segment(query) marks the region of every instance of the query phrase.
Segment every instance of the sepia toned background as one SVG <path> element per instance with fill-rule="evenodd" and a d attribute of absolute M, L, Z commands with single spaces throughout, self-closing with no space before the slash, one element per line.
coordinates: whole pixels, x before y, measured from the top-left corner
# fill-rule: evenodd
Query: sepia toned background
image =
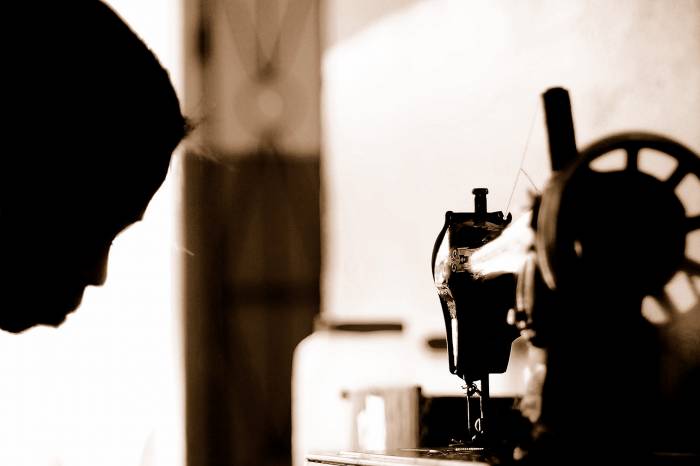
<path fill-rule="evenodd" d="M 543 187 L 550 173 L 541 94 L 552 86 L 569 89 L 579 148 L 618 131 L 641 130 L 664 134 L 700 153 L 700 2 L 693 0 L 556 1 L 338 0 L 111 0 L 107 1 L 149 45 L 168 70 L 195 131 L 175 156 L 168 177 L 141 221 L 120 235 L 112 248 L 107 285 L 87 291 L 82 306 L 60 329 L 36 328 L 19 336 L 0 334 L 0 465 L 291 465 L 300 466 L 306 447 L 340 447 L 349 427 L 339 401 L 322 393 L 376 383 L 425 386 L 437 393 L 460 393 L 460 380 L 448 373 L 446 353 L 425 350 L 425 339 L 445 337 L 443 319 L 431 276 L 430 253 L 447 211 L 472 211 L 472 188 L 489 188 L 489 210 L 511 211 L 516 219 L 529 209 L 532 195 Z M 329 325 L 348 323 L 399 323 L 404 331 L 363 337 L 327 338 Z M 689 215 L 700 214 L 699 179 L 690 177 L 680 189 Z M 698 231 L 690 239 L 689 254 L 700 254 Z M 700 287 L 696 276 L 690 282 L 697 297 Z M 505 378 L 500 390 L 514 389 Z"/>

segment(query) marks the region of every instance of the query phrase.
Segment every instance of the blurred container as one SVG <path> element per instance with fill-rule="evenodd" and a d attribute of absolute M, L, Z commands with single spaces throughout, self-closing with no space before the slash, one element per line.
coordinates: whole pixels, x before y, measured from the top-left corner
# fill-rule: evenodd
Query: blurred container
<path fill-rule="evenodd" d="M 463 397 L 462 380 L 449 372 L 448 358 L 443 335 L 430 340 L 411 338 L 400 323 L 341 323 L 319 322 L 316 331 L 298 345 L 294 353 L 292 387 L 292 412 L 293 432 L 292 436 L 293 466 L 304 466 L 306 454 L 316 452 L 342 451 L 380 446 L 383 432 L 387 443 L 396 438 L 393 425 L 381 425 L 381 410 L 390 424 L 394 422 L 396 415 L 387 398 L 386 393 L 396 393 L 391 399 L 405 399 L 418 391 L 422 397 Z M 524 346 L 516 340 L 508 371 L 504 374 L 492 377 L 492 396 L 517 396 L 522 393 L 522 375 L 524 367 Z M 414 408 L 406 408 L 406 416 L 413 417 Z M 367 397 L 358 399 L 363 392 Z M 366 419 L 375 419 L 368 424 Z"/>
<path fill-rule="evenodd" d="M 352 449 L 353 427 L 352 403 L 348 394 L 353 391 L 372 386 L 402 386 L 409 380 L 409 369 L 413 362 L 403 336 L 403 326 L 399 323 L 361 323 L 345 324 L 320 322 L 315 332 L 303 340 L 297 347 L 294 354 L 292 384 L 292 409 L 293 429 L 292 442 L 293 466 L 304 466 L 306 453 L 317 451 L 336 451 Z"/>

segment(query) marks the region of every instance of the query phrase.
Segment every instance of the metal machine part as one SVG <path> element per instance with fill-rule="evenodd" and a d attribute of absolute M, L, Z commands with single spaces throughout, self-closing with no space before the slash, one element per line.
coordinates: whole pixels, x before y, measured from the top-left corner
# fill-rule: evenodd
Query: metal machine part
<path fill-rule="evenodd" d="M 536 425 L 541 439 L 533 451 L 547 462 L 557 461 L 582 438 L 595 436 L 600 451 L 637 460 L 657 464 L 679 464 L 679 458 L 698 460 L 700 431 L 697 426 L 700 361 L 700 346 L 683 341 L 698 338 L 700 327 L 700 303 L 682 311 L 676 307 L 667 289 L 671 280 L 683 274 L 691 285 L 700 275 L 700 264 L 687 256 L 689 235 L 700 228 L 700 217 L 686 214 L 700 204 L 700 192 L 694 193 L 684 205 L 675 190 L 686 176 L 700 178 L 700 158 L 685 146 L 662 136 L 645 133 L 627 133 L 610 136 L 584 149 L 573 163 L 552 176 L 542 195 L 535 221 L 535 252 L 519 276 L 518 309 L 519 324 L 534 344 L 547 350 L 547 370 L 542 391 L 542 413 Z M 641 155 L 651 153 L 666 157 L 676 165 L 669 175 L 660 177 L 642 170 Z M 598 172 L 595 161 L 616 153 L 623 158 L 620 168 Z M 643 304 L 653 303 L 657 317 L 650 319 Z M 685 345 L 684 353 L 679 357 L 678 345 Z M 583 413 L 598 413 L 600 419 Z M 668 451 L 677 462 L 668 460 Z"/>
<path fill-rule="evenodd" d="M 689 148 L 662 136 L 646 133 L 624 133 L 611 136 L 597 142 L 582 151 L 580 157 L 565 171 L 552 178 L 543 195 L 537 221 L 536 241 L 538 260 L 546 283 L 552 289 L 569 287 L 575 271 L 595 269 L 599 274 L 606 269 L 618 273 L 624 269 L 627 277 L 634 290 L 624 289 L 637 294 L 655 294 L 660 301 L 664 298 L 658 295 L 661 288 L 680 267 L 692 273 L 698 273 L 698 264 L 685 257 L 686 236 L 700 227 L 700 217 L 687 217 L 683 205 L 674 192 L 679 183 L 689 174 L 700 175 L 700 159 Z M 647 149 L 670 156 L 676 164 L 674 171 L 666 179 L 660 179 L 639 169 L 639 155 Z M 621 170 L 599 173 L 590 165 L 597 160 L 619 150 L 624 151 L 625 163 Z"/>
<path fill-rule="evenodd" d="M 450 372 L 457 375 L 467 382 L 478 380 L 487 374 L 504 372 L 508 363 L 509 345 L 517 335 L 505 322 L 505 316 L 512 303 L 512 277 L 504 283 L 498 282 L 494 283 L 483 281 L 473 275 L 470 269 L 469 259 L 472 253 L 497 237 L 510 222 L 512 217 L 504 217 L 502 212 L 487 212 L 486 196 L 489 191 L 483 187 L 472 190 L 475 196 L 475 212 L 446 212 L 445 223 L 436 240 L 432 258 L 433 276 L 443 310 L 447 334 Z M 492 298 L 498 288 L 510 291 L 502 302 L 496 303 Z M 508 351 L 503 350 L 504 341 L 508 346 Z"/>
<path fill-rule="evenodd" d="M 511 216 L 504 217 L 502 212 L 487 212 L 487 198 L 488 190 L 483 187 L 472 190 L 475 197 L 475 212 L 446 212 L 444 225 L 436 240 L 432 258 L 433 276 L 442 308 L 446 329 L 450 372 L 465 380 L 468 398 L 479 397 L 480 415 L 473 421 L 468 410 L 468 427 L 473 436 L 483 436 L 487 430 L 489 387 L 488 377 L 490 373 L 503 373 L 507 369 L 511 344 L 519 332 L 505 321 L 508 310 L 514 306 L 514 276 L 505 274 L 491 280 L 477 276 L 470 271 L 470 257 L 474 251 L 498 237 L 511 220 Z M 481 382 L 479 387 L 475 384 L 477 380 Z"/>

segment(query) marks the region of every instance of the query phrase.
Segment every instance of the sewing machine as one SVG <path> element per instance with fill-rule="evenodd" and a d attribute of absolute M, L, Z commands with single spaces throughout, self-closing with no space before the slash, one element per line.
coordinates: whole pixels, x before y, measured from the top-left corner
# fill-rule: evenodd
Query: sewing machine
<path fill-rule="evenodd" d="M 512 440 L 515 456 L 537 464 L 597 460 L 653 463 L 699 461 L 700 431 L 697 427 L 700 361 L 698 283 L 700 264 L 688 256 L 688 237 L 700 228 L 700 217 L 685 214 L 700 203 L 700 192 L 689 198 L 693 206 L 684 206 L 675 191 L 685 177 L 700 175 L 700 158 L 686 147 L 667 138 L 647 133 L 626 133 L 607 137 L 579 152 L 576 146 L 568 92 L 558 87 L 544 93 L 553 174 L 530 214 L 514 224 L 500 212 L 487 213 L 484 190 L 474 190 L 477 199 L 475 214 L 448 213 L 433 256 L 434 277 L 445 318 L 451 371 L 467 383 L 467 396 L 479 398 L 481 409 L 475 421 L 468 419 L 471 436 L 463 445 L 489 450 L 500 444 L 489 436 L 488 375 L 505 371 L 510 343 L 520 333 L 526 336 L 535 354 L 530 385 L 520 409 L 533 424 L 529 437 Z M 647 150 L 670 158 L 676 165 L 662 180 L 645 171 Z M 692 305 L 680 308 L 670 293 L 680 279 L 690 285 Z M 596 161 L 616 151 L 623 161 L 615 170 L 597 171 Z M 682 358 L 673 352 L 675 345 L 685 346 Z"/>
<path fill-rule="evenodd" d="M 406 463 L 432 465 L 444 460 L 498 464 L 696 464 L 700 461 L 700 268 L 697 245 L 700 217 L 692 211 L 700 206 L 700 192 L 691 193 L 684 201 L 677 193 L 688 177 L 700 178 L 700 159 L 690 149 L 666 137 L 645 133 L 624 133 L 606 137 L 581 150 L 577 148 L 568 92 L 556 87 L 543 94 L 553 175 L 542 192 L 534 199 L 532 211 L 513 222 L 512 216 L 487 210 L 487 188 L 475 188 L 475 212 L 447 212 L 432 255 L 432 271 L 445 322 L 448 351 L 447 369 L 464 381 L 468 408 L 464 416 L 467 435 L 443 448 L 418 448 L 382 455 L 355 453 L 336 456 L 309 456 L 309 463 L 367 465 Z M 493 428 L 501 420 L 492 415 L 488 376 L 506 371 L 513 341 L 519 336 L 526 338 L 531 358 L 527 389 L 518 406 L 525 427 L 504 437 L 502 428 Z M 649 173 L 654 158 L 665 161 L 665 174 Z M 619 163 L 613 167 L 599 163 L 612 156 Z"/>

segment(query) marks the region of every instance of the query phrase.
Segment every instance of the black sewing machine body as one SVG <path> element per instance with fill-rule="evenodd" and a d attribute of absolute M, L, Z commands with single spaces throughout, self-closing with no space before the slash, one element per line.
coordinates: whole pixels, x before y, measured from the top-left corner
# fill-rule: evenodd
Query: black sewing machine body
<path fill-rule="evenodd" d="M 502 373 L 506 370 L 510 353 L 510 344 L 519 334 L 516 328 L 506 322 L 507 311 L 514 305 L 514 276 L 503 275 L 494 280 L 480 281 L 470 271 L 469 260 L 472 253 L 496 238 L 511 221 L 512 216 L 504 217 L 502 212 L 487 212 L 486 195 L 488 190 L 476 188 L 475 192 L 475 212 L 471 213 L 448 211 L 445 216 L 445 223 L 437 238 L 433 253 L 433 276 L 437 287 L 446 327 L 450 372 L 469 382 L 482 379 L 490 373 Z"/>

